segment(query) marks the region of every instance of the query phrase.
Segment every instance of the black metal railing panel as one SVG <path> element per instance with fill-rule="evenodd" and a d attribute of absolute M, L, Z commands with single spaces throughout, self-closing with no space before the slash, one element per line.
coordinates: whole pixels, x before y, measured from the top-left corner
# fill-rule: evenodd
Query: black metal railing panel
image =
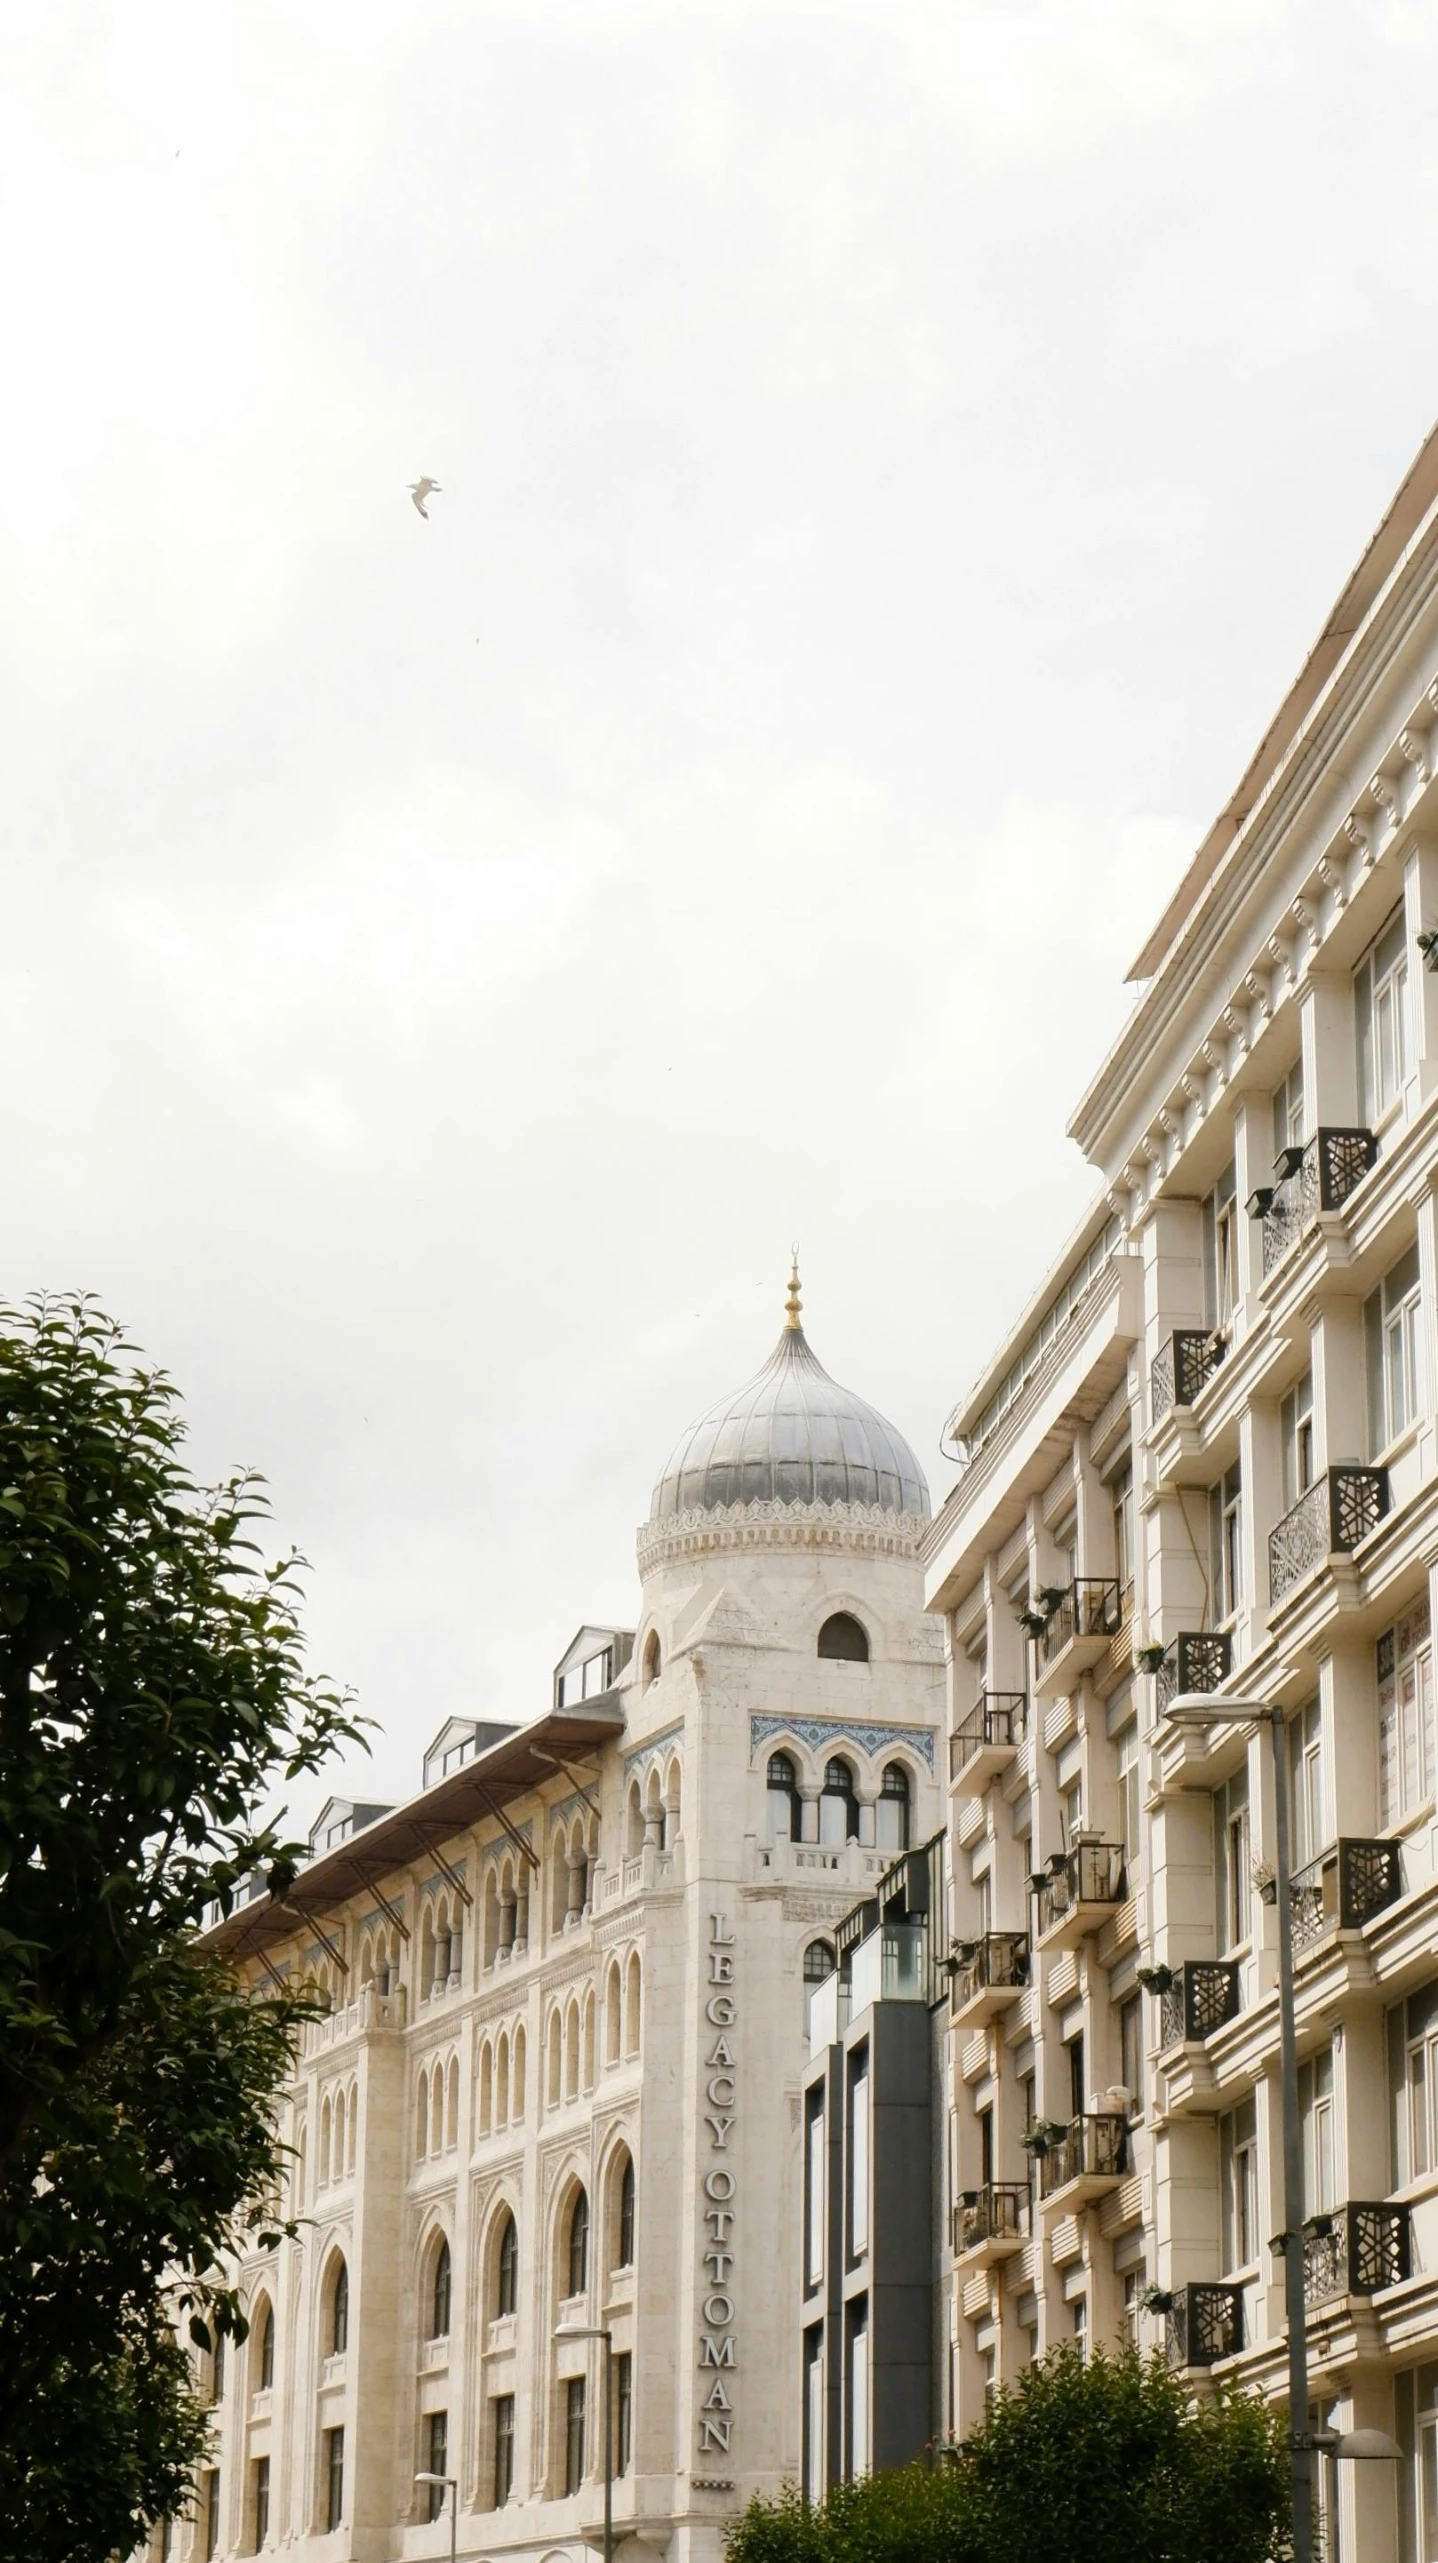
<path fill-rule="evenodd" d="M 1040 2194 L 1045 2200 L 1077 2178 L 1121 2178 L 1129 2168 L 1128 2123 L 1121 2114 L 1085 2113 L 1074 2118 L 1038 2157 Z"/>
<path fill-rule="evenodd" d="M 1292 1934 L 1295 1957 L 1303 1955 L 1332 1930 L 1359 1930 L 1370 1918 L 1396 1901 L 1403 1892 L 1401 1850 L 1394 1841 L 1343 1837 L 1295 1873 L 1291 1883 Z"/>
<path fill-rule="evenodd" d="M 1166 2349 L 1170 2364 L 1183 2368 L 1208 2368 L 1218 2360 L 1236 2356 L 1243 2347 L 1242 2289 L 1215 2282 L 1193 2282 L 1175 2291 L 1166 2319 Z"/>
<path fill-rule="evenodd" d="M 1266 1276 L 1320 1212 L 1340 1209 L 1377 1160 L 1378 1146 L 1374 1133 L 1362 1128 L 1326 1127 L 1317 1131 L 1273 1188 L 1263 1219 L 1263 1269 Z"/>
<path fill-rule="evenodd" d="M 960 1943 L 957 1952 L 958 1965 L 951 1981 L 951 2009 L 957 2014 L 984 1989 L 1020 1990 L 1028 1983 L 1030 1969 L 1028 1936 L 1021 1933 L 991 1933 L 972 1943 Z"/>
<path fill-rule="evenodd" d="M 976 2191 L 963 2193 L 954 2209 L 954 2252 L 963 2253 L 991 2240 L 1019 2241 L 1028 2233 L 1030 2214 L 1030 2191 L 1027 2184 L 991 2184 Z"/>
<path fill-rule="evenodd" d="M 1040 1662 L 1046 1667 L 1075 1638 L 1112 1637 L 1119 1630 L 1122 1619 L 1121 1589 L 1117 1579 L 1079 1578 L 1065 1588 L 1046 1619 L 1038 1638 Z"/>
<path fill-rule="evenodd" d="M 1349 1552 L 1374 1530 L 1388 1512 L 1390 1499 L 1388 1472 L 1383 1468 L 1342 1465 L 1325 1470 L 1269 1534 L 1270 1596 L 1274 1606 L 1329 1554 Z"/>
<path fill-rule="evenodd" d="M 1345 2294 L 1371 2294 L 1382 2288 L 1404 2282 L 1411 2274 L 1410 2210 L 1406 2205 L 1384 2202 L 1354 2202 L 1307 2220 L 1303 2232 L 1305 2302 L 1311 2306 Z"/>
<path fill-rule="evenodd" d="M 1238 2014 L 1241 2003 L 1239 1962 L 1231 1960 L 1188 1961 L 1177 1971 L 1174 1983 L 1161 1995 L 1161 2042 L 1164 2050 L 1208 2037 Z"/>
<path fill-rule="evenodd" d="M 1043 1934 L 1084 1904 L 1112 1906 L 1122 1902 L 1125 1890 L 1125 1857 L 1122 1845 L 1095 1842 L 1080 1844 L 1052 1865 L 1037 1893 L 1039 1934 Z"/>
<path fill-rule="evenodd" d="M 1228 1632 L 1184 1632 L 1171 1641 L 1159 1665 L 1156 1678 L 1156 1707 L 1162 1717 L 1172 1699 L 1187 1693 L 1209 1693 L 1217 1690 L 1230 1673 L 1232 1661 L 1232 1638 Z"/>
<path fill-rule="evenodd" d="M 1150 1421 L 1156 1426 L 1174 1406 L 1189 1407 L 1221 1364 L 1226 1348 L 1223 1336 L 1212 1329 L 1176 1329 L 1164 1342 L 1150 1369 Z"/>
<path fill-rule="evenodd" d="M 997 1745 L 1016 1746 L 1023 1741 L 1027 1722 L 1027 1701 L 1024 1694 L 985 1692 L 952 1734 L 950 1741 L 950 1777 L 957 1780 L 965 1766 L 986 1748 Z"/>

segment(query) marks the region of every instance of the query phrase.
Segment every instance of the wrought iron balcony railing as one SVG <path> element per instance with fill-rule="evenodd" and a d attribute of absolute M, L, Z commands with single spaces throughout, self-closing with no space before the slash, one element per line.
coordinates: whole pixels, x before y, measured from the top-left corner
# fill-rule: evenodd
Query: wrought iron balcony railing
<path fill-rule="evenodd" d="M 1187 1693 L 1209 1693 L 1217 1690 L 1231 1671 L 1232 1639 L 1226 1632 L 1190 1632 L 1181 1634 L 1171 1641 L 1158 1667 L 1156 1678 L 1156 1706 L 1159 1717 L 1164 1715 L 1172 1698 Z"/>
<path fill-rule="evenodd" d="M 1075 1580 L 1057 1595 L 1037 1639 L 1040 1666 L 1047 1668 L 1065 1648 L 1077 1640 L 1108 1640 L 1119 1631 L 1122 1619 L 1121 1587 L 1116 1579 L 1082 1578 Z"/>
<path fill-rule="evenodd" d="M 1166 2051 L 1185 2043 L 1206 2038 L 1238 2014 L 1241 2006 L 1239 1963 L 1231 1960 L 1186 1961 L 1160 1996 L 1161 2048 Z"/>
<path fill-rule="evenodd" d="M 1037 2152 L 1040 2197 L 1047 2200 L 1077 2180 L 1118 2181 L 1129 2168 L 1128 2122 L 1122 2114 L 1084 2113 L 1076 2117 Z"/>
<path fill-rule="evenodd" d="M 1163 1344 L 1150 1369 L 1150 1421 L 1155 1427 L 1174 1406 L 1189 1407 L 1220 1365 L 1226 1348 L 1223 1336 L 1212 1329 L 1176 1329 Z"/>
<path fill-rule="evenodd" d="M 1353 2202 L 1307 2220 L 1303 2232 L 1305 2302 L 1312 2306 L 1342 2295 L 1366 2295 L 1407 2280 L 1411 2273 L 1410 2211 L 1407 2205 L 1384 2202 Z"/>
<path fill-rule="evenodd" d="M 1395 1902 L 1404 1891 L 1400 1847 L 1390 1840 L 1342 1838 L 1294 1874 L 1291 1884 L 1292 1936 L 1295 1956 L 1302 1956 L 1332 1930 L 1357 1930 L 1374 1915 Z"/>
<path fill-rule="evenodd" d="M 1365 1128 L 1320 1128 L 1301 1151 L 1289 1150 L 1277 1162 L 1278 1182 L 1254 1197 L 1263 1219 L 1263 1268 L 1265 1277 L 1320 1212 L 1340 1209 L 1377 1160 L 1378 1146 L 1373 1133 Z"/>
<path fill-rule="evenodd" d="M 1303 1577 L 1334 1552 L 1349 1552 L 1376 1528 L 1390 1507 L 1389 1473 L 1383 1468 L 1342 1465 L 1325 1470 L 1269 1534 L 1270 1598 L 1275 1607 Z"/>
<path fill-rule="evenodd" d="M 959 1779 L 966 1767 L 990 1749 L 1019 1746 L 1025 1736 L 1027 1720 L 1027 1696 L 986 1691 L 950 1737 L 950 1780 Z"/>
<path fill-rule="evenodd" d="M 953 2212 L 953 2248 L 956 2255 L 977 2249 L 984 2244 L 1019 2244 L 1028 2233 L 1030 2218 L 1030 2191 L 1027 2184 L 989 2184 L 979 2189 L 962 2193 Z"/>
<path fill-rule="evenodd" d="M 986 1991 L 1019 1992 L 1028 1984 L 1030 1968 L 1028 1935 L 1019 1933 L 988 1933 L 975 1942 L 958 1945 L 956 1970 L 951 1980 L 951 2012 L 959 2014 Z"/>
<path fill-rule="evenodd" d="M 1208 2368 L 1220 2360 L 1238 2355 L 1243 2346 L 1242 2289 L 1215 2282 L 1193 2282 L 1174 2291 L 1166 2315 L 1166 2352 L 1170 2365 L 1181 2368 Z"/>
<path fill-rule="evenodd" d="M 1038 1909 L 1037 1927 L 1039 1938 L 1089 1905 L 1110 1909 L 1122 1902 L 1125 1890 L 1125 1857 L 1123 1845 L 1101 1842 L 1085 1842 L 1076 1845 L 1033 1882 Z"/>

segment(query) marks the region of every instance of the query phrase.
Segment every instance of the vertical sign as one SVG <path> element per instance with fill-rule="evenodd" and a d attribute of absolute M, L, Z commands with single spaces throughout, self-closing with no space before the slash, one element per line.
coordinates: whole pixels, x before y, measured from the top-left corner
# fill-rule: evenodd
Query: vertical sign
<path fill-rule="evenodd" d="M 733 1934 L 724 1911 L 710 1912 L 702 2038 L 704 2085 L 701 2224 L 704 2240 L 700 2255 L 702 2276 L 698 2364 L 702 2374 L 697 2437 L 701 2454 L 730 2454 L 734 2412 L 733 2390 L 738 2361 L 731 2276 L 735 2264 L 736 2178 L 729 2158 L 736 2119 L 737 2084 L 732 2036 L 737 2020 Z"/>

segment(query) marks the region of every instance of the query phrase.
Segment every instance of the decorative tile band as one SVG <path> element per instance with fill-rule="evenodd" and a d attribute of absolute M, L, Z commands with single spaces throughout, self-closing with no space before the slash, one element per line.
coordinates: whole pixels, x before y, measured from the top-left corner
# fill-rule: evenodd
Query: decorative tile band
<path fill-rule="evenodd" d="M 911 1725 L 882 1725 L 810 1716 L 783 1716 L 766 1714 L 750 1716 L 750 1747 L 752 1755 L 767 1741 L 781 1731 L 816 1749 L 838 1740 L 849 1741 L 870 1758 L 893 1744 L 905 1743 L 921 1754 L 931 1772 L 935 1766 L 935 1730 Z"/>

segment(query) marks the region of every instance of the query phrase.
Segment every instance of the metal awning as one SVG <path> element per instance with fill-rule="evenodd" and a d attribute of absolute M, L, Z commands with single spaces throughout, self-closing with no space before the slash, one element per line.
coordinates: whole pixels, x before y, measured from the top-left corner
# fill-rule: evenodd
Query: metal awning
<path fill-rule="evenodd" d="M 514 1832 L 505 1811 L 513 1801 L 560 1777 L 583 1783 L 567 1766 L 581 1762 L 625 1731 L 625 1716 L 613 1691 L 572 1709 L 554 1710 L 499 1741 L 424 1792 L 303 1867 L 283 1898 L 264 1895 L 240 1907 L 203 1935 L 202 1946 L 234 1960 L 260 1956 L 356 1895 L 372 1891 L 402 1866 L 431 1853 L 487 1816 L 495 1817 L 529 1860 L 535 1856 Z"/>

